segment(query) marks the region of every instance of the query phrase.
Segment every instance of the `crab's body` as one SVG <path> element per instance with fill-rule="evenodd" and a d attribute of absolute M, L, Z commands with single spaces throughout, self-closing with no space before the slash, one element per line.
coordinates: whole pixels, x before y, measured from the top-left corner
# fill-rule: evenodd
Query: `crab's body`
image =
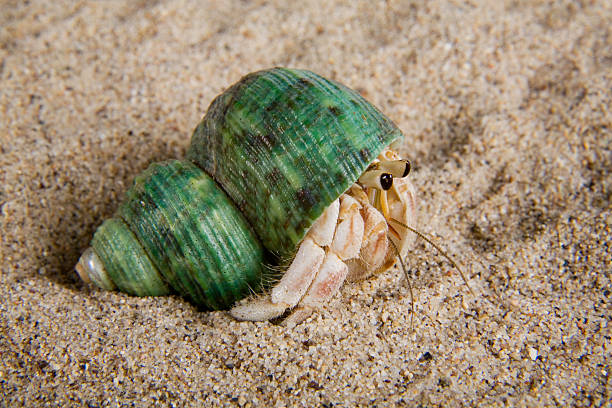
<path fill-rule="evenodd" d="M 394 265 L 396 257 L 404 255 L 409 239 L 404 225 L 413 226 L 416 218 L 416 204 L 414 188 L 406 176 L 393 181 L 388 200 L 388 213 L 385 218 L 383 209 L 375 207 L 375 194 L 368 194 L 368 188 L 356 183 L 329 206 L 313 225 L 300 245 L 292 262 L 278 283 L 266 294 L 252 298 L 231 309 L 230 314 L 240 320 L 269 320 L 282 315 L 286 310 L 296 308 L 284 322 L 290 326 L 299 323 L 327 301 L 338 291 L 346 280 L 354 281 L 364 279 L 375 273 L 380 273 Z M 399 160 L 397 153 L 386 149 L 379 159 Z M 389 220 L 399 221 L 394 225 L 389 224 Z"/>

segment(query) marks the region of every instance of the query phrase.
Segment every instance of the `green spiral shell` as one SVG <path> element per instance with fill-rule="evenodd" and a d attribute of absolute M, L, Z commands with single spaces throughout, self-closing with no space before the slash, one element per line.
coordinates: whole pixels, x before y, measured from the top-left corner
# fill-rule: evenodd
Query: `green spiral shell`
<path fill-rule="evenodd" d="M 309 228 L 328 206 L 353 184 L 380 152 L 402 134 L 394 124 L 353 90 L 308 71 L 276 68 L 247 75 L 212 102 L 205 116 L 194 132 L 186 159 L 153 164 L 135 180 L 114 217 L 104 222 L 94 235 L 89 252 L 84 254 L 78 264 L 89 272 L 87 279 L 106 289 L 116 289 L 140 296 L 178 293 L 200 307 L 208 309 L 224 309 L 261 286 L 264 258 L 269 262 L 268 254 L 275 254 L 282 260 L 292 255 Z"/>
<path fill-rule="evenodd" d="M 249 222 L 266 248 L 283 257 L 291 256 L 309 228 L 330 204 L 352 185 L 384 148 L 402 134 L 394 123 L 353 90 L 308 71 L 282 68 L 276 68 L 249 74 L 214 100 L 204 118 L 194 132 L 187 157 L 210 174 L 229 196 Z"/>

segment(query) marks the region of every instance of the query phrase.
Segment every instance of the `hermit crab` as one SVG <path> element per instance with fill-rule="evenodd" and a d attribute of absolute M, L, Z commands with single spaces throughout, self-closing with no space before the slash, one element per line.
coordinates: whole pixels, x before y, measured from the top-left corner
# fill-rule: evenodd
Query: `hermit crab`
<path fill-rule="evenodd" d="M 336 293 L 345 280 L 359 280 L 388 269 L 407 252 L 409 231 L 416 221 L 415 191 L 408 178 L 410 165 L 388 146 L 402 136 L 400 129 L 356 92 L 338 83 L 304 70 L 275 68 L 249 74 L 214 99 L 202 121 L 195 130 L 185 159 L 152 164 L 145 172 L 136 177 L 115 215 L 100 226 L 75 267 L 81 278 L 102 288 L 143 296 L 177 293 L 203 309 L 231 309 L 230 314 L 239 320 L 270 320 L 292 311 L 286 321 L 297 324 Z"/>

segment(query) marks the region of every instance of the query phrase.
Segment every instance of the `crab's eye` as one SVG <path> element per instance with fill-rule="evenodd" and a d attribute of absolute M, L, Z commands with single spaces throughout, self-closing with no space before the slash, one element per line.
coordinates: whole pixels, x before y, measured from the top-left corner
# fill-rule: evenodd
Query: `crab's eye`
<path fill-rule="evenodd" d="M 388 173 L 382 173 L 380 176 L 379 183 L 380 181 L 380 187 L 384 190 L 388 190 L 391 188 L 393 181 L 393 175 Z"/>
<path fill-rule="evenodd" d="M 409 160 L 393 160 L 391 161 L 380 161 L 380 168 L 397 178 L 401 178 L 406 177 L 409 173 L 411 168 Z"/>

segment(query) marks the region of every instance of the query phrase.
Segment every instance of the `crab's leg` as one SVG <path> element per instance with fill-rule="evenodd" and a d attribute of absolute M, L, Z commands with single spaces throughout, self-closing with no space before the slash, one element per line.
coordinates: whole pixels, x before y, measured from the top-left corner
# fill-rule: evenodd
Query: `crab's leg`
<path fill-rule="evenodd" d="M 388 253 L 388 224 L 382 213 L 368 202 L 363 203 L 361 212 L 364 220 L 364 233 L 362 246 L 360 251 L 359 258 L 351 260 L 348 264 L 349 270 L 348 280 L 353 281 L 357 281 L 362 280 L 368 277 L 378 270 L 383 265 Z"/>
<path fill-rule="evenodd" d="M 262 298 L 252 299 L 231 309 L 230 314 L 240 320 L 250 320 L 255 321 L 268 320 L 280 316 L 288 308 L 294 307 L 306 293 L 325 258 L 325 252 L 323 248 L 331 245 L 338 220 L 340 202 L 336 199 L 315 222 L 302 242 L 292 263 L 279 282 L 272 290 L 270 295 Z"/>
<path fill-rule="evenodd" d="M 283 323 L 290 327 L 298 324 L 310 315 L 314 309 L 320 306 L 327 301 L 337 292 L 344 282 L 348 273 L 348 268 L 344 261 L 357 257 L 360 250 L 364 232 L 364 222 L 360 212 L 360 204 L 352 197 L 346 194 L 341 197 L 341 201 L 337 227 L 331 244 L 327 249 L 325 259 L 313 282 L 295 310 Z"/>
<path fill-rule="evenodd" d="M 389 193 L 390 200 L 389 211 L 389 218 L 413 227 L 417 225 L 417 211 L 416 192 L 414 187 L 408 178 L 394 180 L 393 186 Z M 397 223 L 392 221 L 388 224 L 392 227 L 390 238 L 394 242 L 402 256 L 406 254 L 408 247 L 414 239 L 414 235 Z"/>
<path fill-rule="evenodd" d="M 303 241 L 292 263 L 279 283 L 273 288 L 271 297 L 267 296 L 250 300 L 248 303 L 236 306 L 230 310 L 230 314 L 234 317 L 239 320 L 261 321 L 271 319 L 282 315 L 286 309 L 295 306 L 307 290 L 320 266 L 323 262 L 325 255 L 324 250 L 314 243 L 310 237 L 306 237 Z M 277 296 L 273 296 L 276 292 Z"/>

